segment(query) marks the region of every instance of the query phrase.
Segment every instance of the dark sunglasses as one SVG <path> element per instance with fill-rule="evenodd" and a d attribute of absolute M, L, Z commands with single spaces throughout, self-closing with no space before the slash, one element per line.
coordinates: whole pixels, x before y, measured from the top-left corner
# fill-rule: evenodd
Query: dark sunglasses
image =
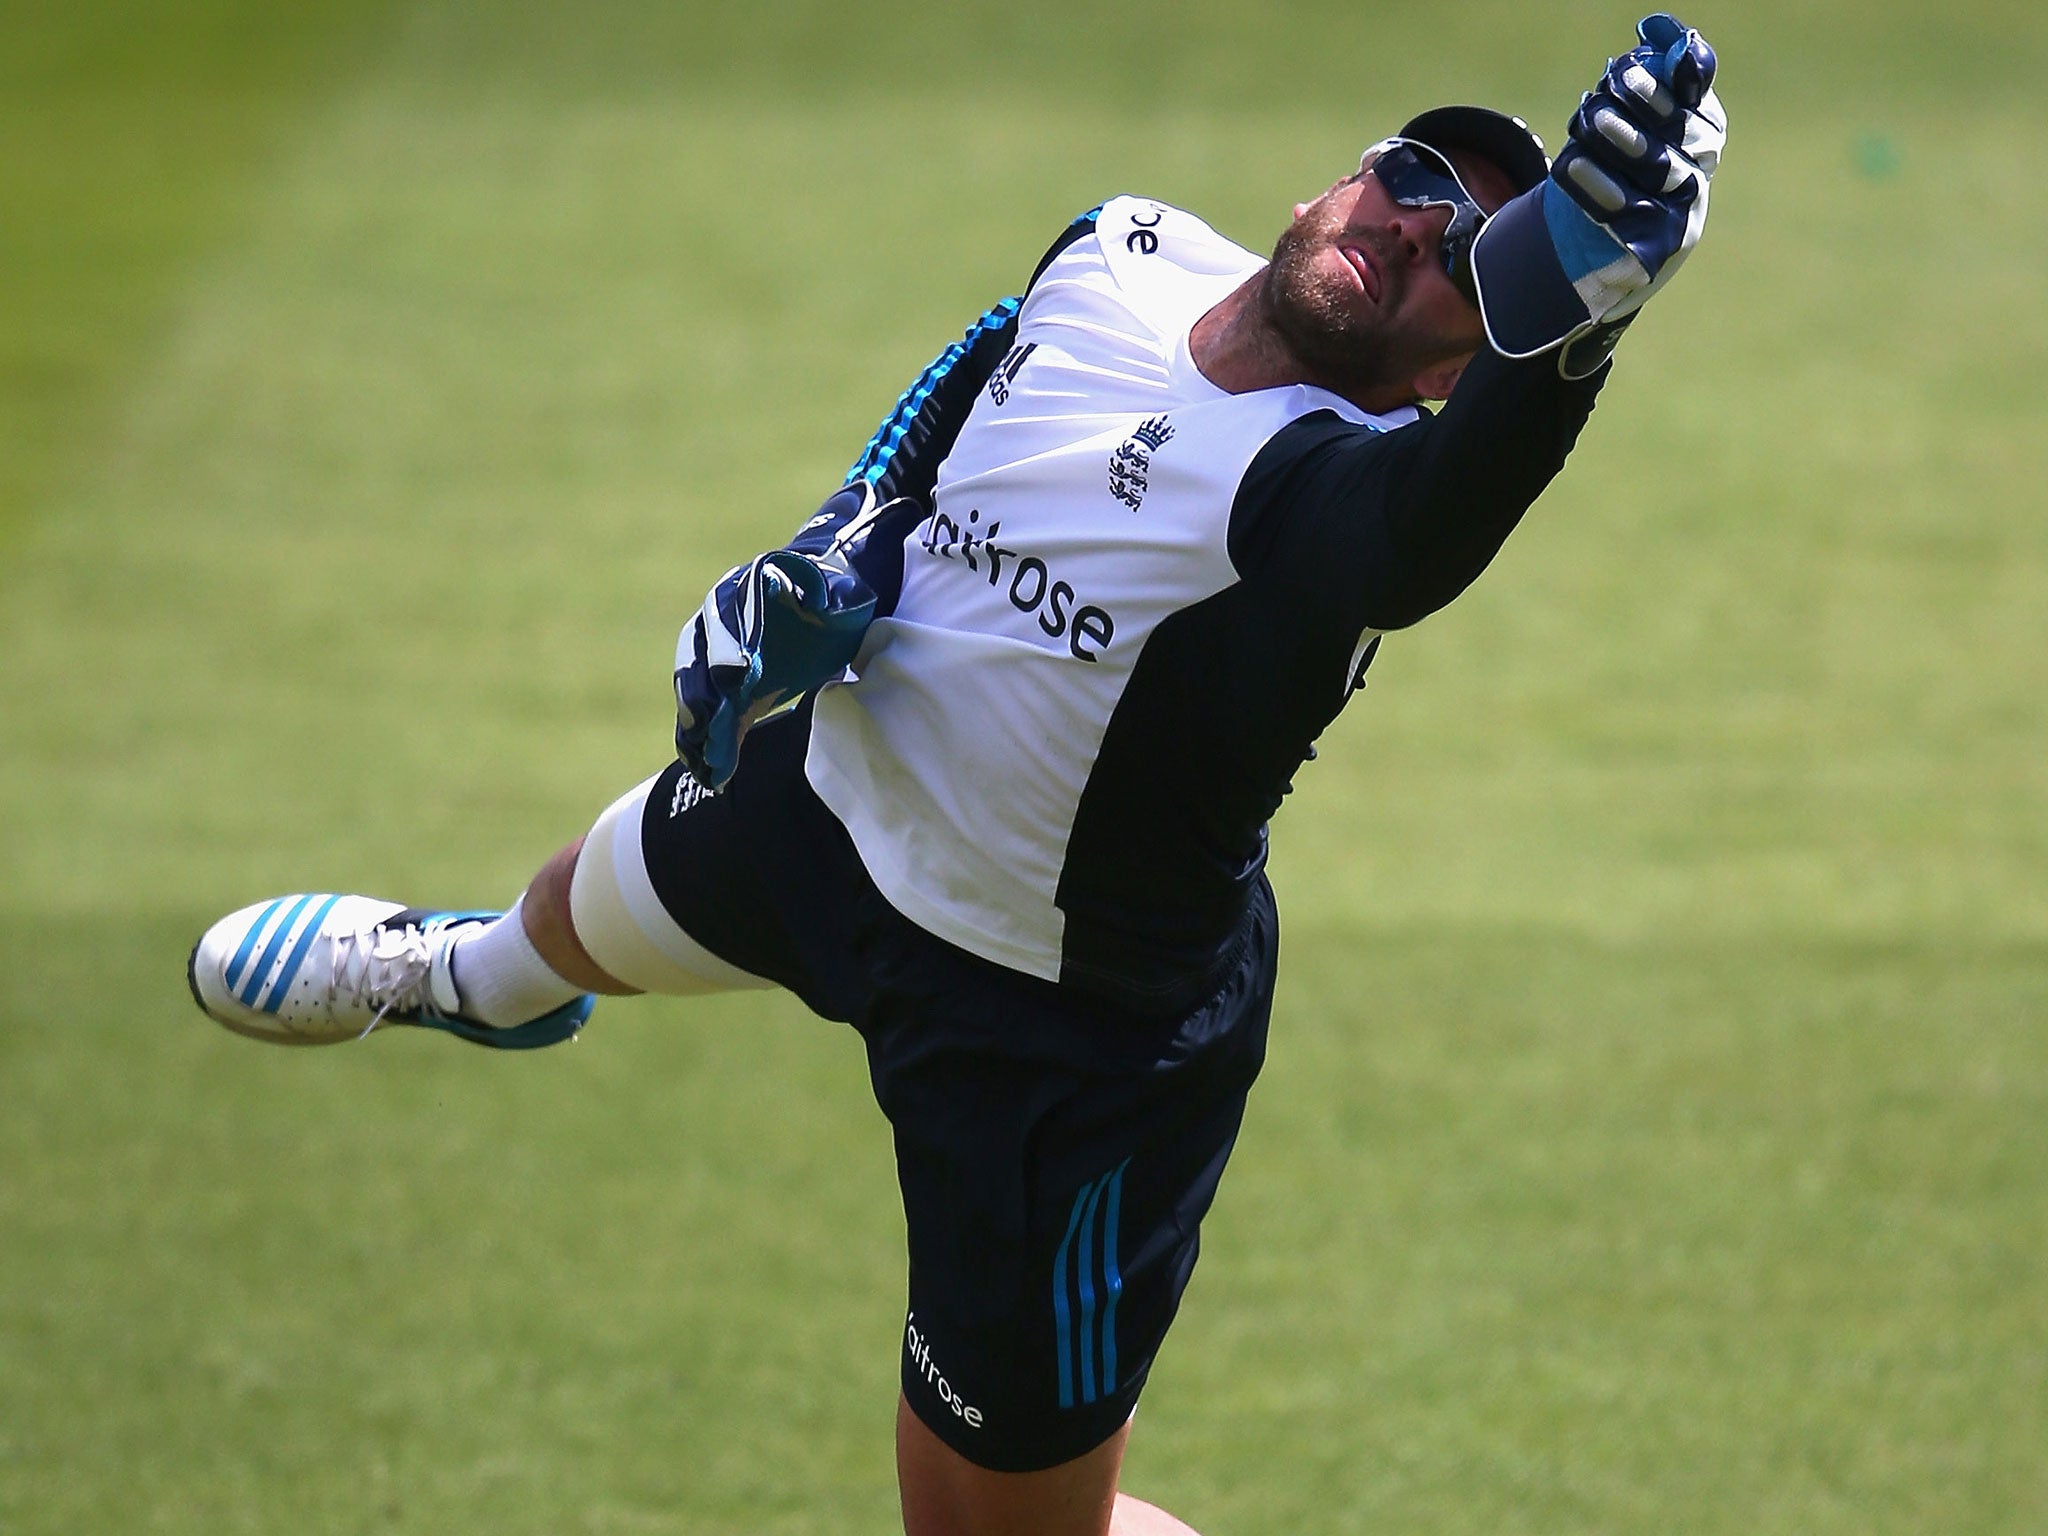
<path fill-rule="evenodd" d="M 1457 176 L 1455 169 L 1441 153 L 1421 142 L 1395 137 L 1368 148 L 1361 171 L 1369 170 L 1396 205 L 1415 208 L 1441 206 L 1450 210 L 1450 220 L 1440 240 L 1440 261 L 1451 282 L 1468 301 L 1478 304 L 1471 262 L 1472 245 L 1488 217 Z"/>

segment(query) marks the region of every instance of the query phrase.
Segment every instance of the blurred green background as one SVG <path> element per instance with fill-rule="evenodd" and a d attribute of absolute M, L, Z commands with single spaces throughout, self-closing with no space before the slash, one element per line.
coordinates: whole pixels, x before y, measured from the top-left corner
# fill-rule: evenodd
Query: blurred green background
<path fill-rule="evenodd" d="M 205 1024 L 184 995 L 185 949 L 219 911 L 288 888 L 362 890 L 427 903 L 495 902 L 665 754 L 671 637 L 709 579 L 815 505 L 916 368 L 1030 266 L 1072 213 L 1123 189 L 1175 199 L 1257 248 L 1376 135 L 1441 99 L 1490 100 L 1555 133 L 1635 17 L 1622 7 L 1179 4 L 757 4 L 15 0 L 0 53 L 0 1340 L 0 1532 L 886 1532 L 902 1242 L 885 1137 L 855 1041 L 778 998 L 607 1005 L 575 1048 L 504 1059 L 403 1032 L 334 1053 L 266 1051 Z M 1275 829 L 1287 954 L 1269 1064 L 1184 1311 L 1141 1412 L 1126 1484 L 1211 1532 L 2037 1532 L 2048 1528 L 2048 369 L 2046 20 L 2019 3 L 1729 4 L 1690 15 L 1720 48 L 1732 136 L 1706 246 L 1636 327 L 1574 463 L 1475 590 L 1386 651 Z"/>

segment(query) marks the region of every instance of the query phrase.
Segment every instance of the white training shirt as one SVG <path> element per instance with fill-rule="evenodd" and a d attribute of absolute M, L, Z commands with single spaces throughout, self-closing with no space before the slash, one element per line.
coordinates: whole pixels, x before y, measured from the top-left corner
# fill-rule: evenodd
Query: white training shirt
<path fill-rule="evenodd" d="M 1264 263 L 1192 216 L 1153 201 L 1119 197 L 1041 270 L 1018 315 L 1015 343 L 981 390 L 937 476 L 931 513 L 904 543 L 902 585 L 892 613 L 874 622 L 849 677 L 819 695 L 806 769 L 810 784 L 845 826 L 877 888 L 908 918 L 970 953 L 1049 981 L 1071 972 L 1068 896 L 1079 887 L 1132 891 L 1131 907 L 1145 905 L 1145 871 L 1076 868 L 1077 861 L 1131 859 L 1131 845 L 1111 835 L 1077 846 L 1073 830 L 1085 797 L 1120 806 L 1145 803 L 1145 784 L 1101 785 L 1103 773 L 1146 774 L 1143 752 L 1103 761 L 1103 740 L 1119 713 L 1191 723 L 1187 701 L 1168 708 L 1164 697 L 1202 684 L 1163 656 L 1141 673 L 1139 663 L 1161 628 L 1240 582 L 1231 551 L 1232 513 L 1249 465 L 1282 428 L 1317 412 L 1350 436 L 1388 432 L 1419 419 L 1412 407 L 1378 417 L 1309 385 L 1230 395 L 1203 378 L 1189 352 L 1190 327 Z M 1263 859 L 1263 833 L 1254 848 L 1231 851 L 1218 879 L 1239 887 Z M 1334 714 L 1365 639 L 1354 626 L 1323 716 Z M 1212 750 L 1199 730 L 1150 747 L 1180 757 Z M 1200 652 L 1199 622 L 1175 624 L 1191 658 Z M 1231 699 L 1217 696 L 1213 729 L 1228 732 Z M 1116 920 L 1142 932 L 1148 914 L 1132 909 Z"/>

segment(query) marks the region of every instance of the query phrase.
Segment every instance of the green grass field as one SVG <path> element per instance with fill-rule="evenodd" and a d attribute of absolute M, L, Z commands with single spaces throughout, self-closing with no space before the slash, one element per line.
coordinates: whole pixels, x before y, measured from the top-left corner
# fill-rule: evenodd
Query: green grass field
<path fill-rule="evenodd" d="M 184 993 L 185 949 L 218 912 L 281 889 L 360 889 L 427 903 L 495 902 L 667 752 L 669 648 L 710 577 L 808 512 L 918 366 L 1029 267 L 1071 213 L 1122 189 L 1170 197 L 1259 246 L 1368 139 L 1439 99 L 1492 99 L 1554 133 L 1634 17 L 1624 8 L 1176 5 L 597 4 L 28 1 L 0 53 L 0 1359 L 0 1533 L 883 1533 L 896 1527 L 889 1455 L 902 1242 L 884 1128 L 854 1039 L 778 998 L 606 1005 L 575 1048 L 505 1059 L 402 1032 L 332 1053 L 266 1051 L 203 1022 Z M 1287 952 L 1271 1056 L 1184 1311 L 1141 1411 L 1127 1483 L 1215 1536 L 1297 1533 L 2022 1533 L 2048 1530 L 2048 300 L 2041 252 L 2048 20 L 2018 3 L 1729 4 L 1693 15 L 1720 47 L 1732 136 L 1707 244 L 1636 328 L 1573 465 L 1473 592 L 1386 651 L 1275 829 Z"/>

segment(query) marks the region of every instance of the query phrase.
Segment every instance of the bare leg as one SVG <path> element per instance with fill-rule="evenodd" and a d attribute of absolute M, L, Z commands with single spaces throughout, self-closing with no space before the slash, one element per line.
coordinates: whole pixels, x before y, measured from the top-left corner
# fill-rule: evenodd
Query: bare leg
<path fill-rule="evenodd" d="M 973 1465 L 937 1438 L 900 1398 L 897 1419 L 897 1462 L 906 1536 L 1198 1536 L 1192 1529 L 1153 1506 L 1117 1493 L 1116 1485 L 1129 1432 L 1128 1423 L 1097 1448 L 1056 1467 L 1033 1473 L 995 1472 Z"/>
<path fill-rule="evenodd" d="M 522 927 L 545 963 L 566 981 L 586 991 L 608 995 L 637 995 L 641 990 L 623 983 L 596 964 L 576 935 L 570 909 L 571 883 L 583 841 L 580 837 L 552 857 L 532 879 L 521 905 Z"/>
<path fill-rule="evenodd" d="M 1111 1536 L 1200 1536 L 1192 1528 L 1158 1507 L 1118 1492 L 1111 1527 Z"/>

